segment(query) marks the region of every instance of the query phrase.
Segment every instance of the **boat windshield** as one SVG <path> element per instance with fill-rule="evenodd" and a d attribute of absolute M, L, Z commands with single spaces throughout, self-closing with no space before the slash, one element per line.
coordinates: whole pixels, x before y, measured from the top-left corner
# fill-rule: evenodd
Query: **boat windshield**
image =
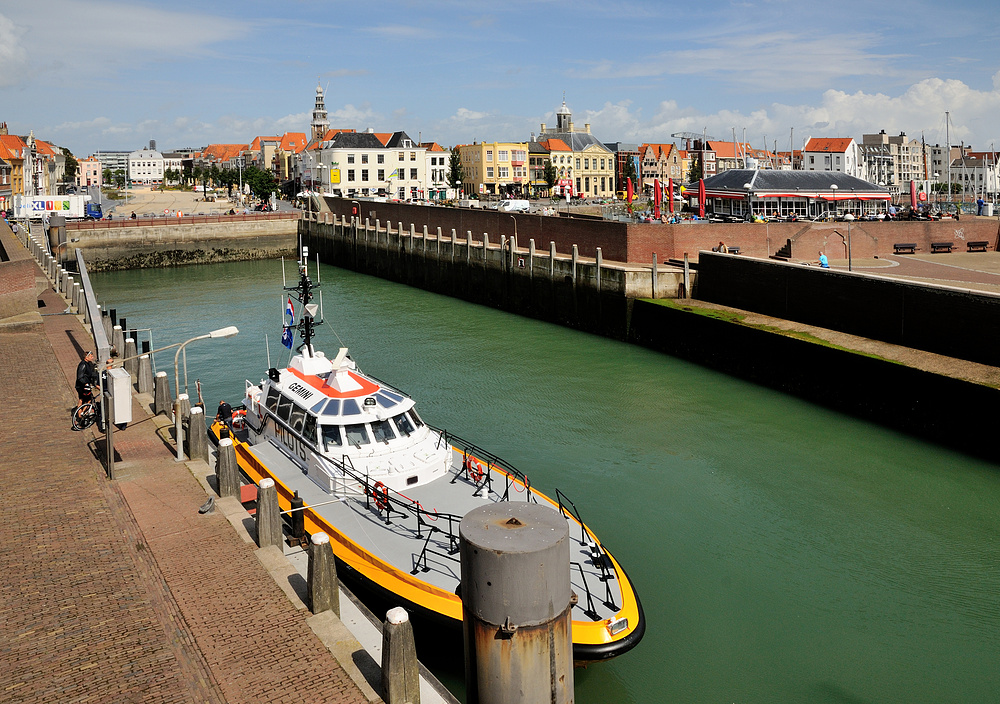
<path fill-rule="evenodd" d="M 355 399 L 344 399 L 343 404 L 342 415 L 346 416 L 351 415 L 359 415 L 361 411 Z"/>
<path fill-rule="evenodd" d="M 358 446 L 369 444 L 370 442 L 365 424 L 351 424 L 345 426 L 346 442 L 351 445 Z"/>
<path fill-rule="evenodd" d="M 373 421 L 371 424 L 372 431 L 375 442 L 383 442 L 387 443 L 396 437 L 388 420 L 383 420 L 381 421 Z"/>
<path fill-rule="evenodd" d="M 331 448 L 342 446 L 342 441 L 341 430 L 339 426 L 322 426 L 323 445 L 324 451 L 330 451 Z"/>
<path fill-rule="evenodd" d="M 415 431 L 413 424 L 405 413 L 401 413 L 392 419 L 400 435 L 404 437 L 408 436 Z"/>

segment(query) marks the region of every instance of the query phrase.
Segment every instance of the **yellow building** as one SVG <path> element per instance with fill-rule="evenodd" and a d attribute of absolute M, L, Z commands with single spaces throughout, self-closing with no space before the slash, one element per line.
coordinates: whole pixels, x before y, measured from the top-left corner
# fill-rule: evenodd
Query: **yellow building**
<path fill-rule="evenodd" d="M 561 152 L 552 151 L 552 163 L 556 167 L 560 184 L 572 186 L 572 195 L 584 198 L 612 198 L 615 194 L 616 157 L 614 153 L 590 133 L 590 124 L 585 124 L 583 130 L 578 130 L 572 120 L 572 114 L 564 101 L 561 107 L 556 113 L 557 123 L 555 129 L 547 129 L 547 125 L 542 122 L 538 139 L 539 143 L 547 140 L 552 144 L 556 139 L 568 147 L 568 152 Z"/>
<path fill-rule="evenodd" d="M 519 196 L 527 194 L 529 179 L 527 155 L 528 149 L 527 143 L 489 143 L 483 142 L 457 146 L 463 171 L 463 180 L 462 189 L 465 195 L 504 195 Z"/>

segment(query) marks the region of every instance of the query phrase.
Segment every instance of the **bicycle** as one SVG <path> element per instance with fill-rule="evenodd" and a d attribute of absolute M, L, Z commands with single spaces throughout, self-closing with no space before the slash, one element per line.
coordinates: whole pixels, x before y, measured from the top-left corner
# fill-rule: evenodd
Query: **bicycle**
<path fill-rule="evenodd" d="M 97 421 L 100 429 L 100 414 L 101 410 L 99 402 L 92 397 L 92 398 L 75 409 L 72 415 L 72 426 L 74 430 L 82 430 L 88 428 Z"/>

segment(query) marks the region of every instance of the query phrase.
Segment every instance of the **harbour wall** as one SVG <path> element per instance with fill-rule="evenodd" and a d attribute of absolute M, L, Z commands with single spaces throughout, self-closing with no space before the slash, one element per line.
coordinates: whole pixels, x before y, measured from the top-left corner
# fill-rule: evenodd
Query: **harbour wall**
<path fill-rule="evenodd" d="M 33 258 L 13 233 L 6 222 L 0 221 L 0 321 L 30 313 L 37 313 L 36 276 L 37 268 Z"/>
<path fill-rule="evenodd" d="M 954 377 L 932 373 L 890 361 L 691 312 L 665 302 L 638 300 L 633 305 L 628 341 L 799 397 L 804 400 L 898 430 L 922 441 L 943 445 L 994 462 L 1000 462 L 1000 447 L 990 432 L 980 432 L 977 420 L 991 418 L 1000 404 L 1000 390 Z M 962 419 L 972 419 L 964 423 L 955 417 L 959 408 Z"/>
<path fill-rule="evenodd" d="M 581 256 L 578 247 L 570 246 L 569 254 L 535 247 L 531 240 L 513 242 L 503 235 L 495 242 L 488 234 L 477 239 L 475 232 L 442 231 L 421 226 L 350 220 L 327 213 L 300 220 L 301 241 L 310 247 L 310 259 L 318 254 L 321 261 L 442 294 L 622 340 L 626 339 L 631 301 L 638 297 L 658 298 L 684 295 L 684 269 L 668 266 L 638 266 L 605 261 L 600 247 L 593 258 Z"/>
<path fill-rule="evenodd" d="M 594 218 L 516 214 L 473 208 L 452 208 L 324 197 L 322 216 L 326 211 L 348 218 L 355 204 L 360 208 L 360 218 L 372 221 L 413 223 L 418 230 L 425 226 L 433 233 L 439 226 L 446 234 L 453 228 L 460 234 L 471 230 L 478 239 L 484 232 L 494 241 L 514 235 L 521 243 L 533 238 L 541 248 L 555 241 L 558 252 L 568 252 L 575 243 L 581 256 L 594 257 L 597 247 L 602 247 L 604 259 L 632 263 L 650 263 L 655 255 L 660 262 L 682 258 L 685 253 L 696 260 L 700 251 L 708 251 L 722 242 L 740 247 L 742 254 L 767 259 L 790 243 L 791 257 L 800 260 L 814 260 L 821 249 L 833 259 L 847 259 L 849 239 L 852 257 L 871 258 L 892 254 L 895 243 L 914 243 L 919 251 L 930 251 L 932 242 L 953 242 L 957 251 L 965 251 L 967 241 L 988 241 L 990 249 L 997 249 L 1000 220 L 970 217 L 960 220 L 890 222 L 874 221 L 837 222 L 713 223 L 706 221 L 684 221 L 678 224 L 610 222 Z"/>
<path fill-rule="evenodd" d="M 904 281 L 865 273 L 833 271 L 776 261 L 701 252 L 697 299 L 903 346 L 1000 367 L 1000 295 L 947 286 Z"/>
<path fill-rule="evenodd" d="M 65 229 L 65 244 L 55 247 L 63 262 L 72 258 L 72 251 L 79 247 L 83 252 L 90 271 L 99 271 L 174 266 L 188 264 L 251 260 L 295 255 L 297 243 L 297 222 L 300 214 L 296 211 L 241 215 L 195 216 L 172 218 L 108 220 L 67 223 Z"/>

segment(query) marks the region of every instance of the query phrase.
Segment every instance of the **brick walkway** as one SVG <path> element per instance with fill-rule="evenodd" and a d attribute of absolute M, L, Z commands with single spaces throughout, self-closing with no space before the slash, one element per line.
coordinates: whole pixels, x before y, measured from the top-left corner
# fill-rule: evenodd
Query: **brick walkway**
<path fill-rule="evenodd" d="M 81 351 L 94 346 L 75 316 L 57 315 L 66 305 L 50 290 L 41 295 L 43 324 L 15 331 L 0 329 L 0 380 L 7 396 L 0 408 L 0 463 L 5 507 L 0 545 L 0 702 L 368 702 L 366 698 L 305 623 L 310 613 L 296 609 L 262 566 L 252 551 L 220 513 L 198 514 L 206 493 L 185 463 L 175 463 L 169 429 L 162 419 L 149 419 L 136 402 L 133 425 L 114 434 L 120 459 L 115 483 L 106 479 L 92 431 L 72 432 L 69 413 L 75 404 L 72 382 Z"/>

